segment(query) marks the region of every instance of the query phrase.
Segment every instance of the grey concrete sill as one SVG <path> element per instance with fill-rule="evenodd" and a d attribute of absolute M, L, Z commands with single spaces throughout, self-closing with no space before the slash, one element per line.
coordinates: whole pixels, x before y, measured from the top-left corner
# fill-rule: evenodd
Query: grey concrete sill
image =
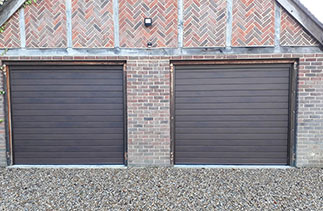
<path fill-rule="evenodd" d="M 285 169 L 296 168 L 292 166 L 276 165 L 174 165 L 175 168 L 210 168 L 227 169 Z"/>
<path fill-rule="evenodd" d="M 12 165 L 14 166 L 9 166 L 6 168 L 17 169 L 25 169 L 38 168 L 42 168 L 59 169 L 126 169 L 127 167 L 123 165 Z"/>

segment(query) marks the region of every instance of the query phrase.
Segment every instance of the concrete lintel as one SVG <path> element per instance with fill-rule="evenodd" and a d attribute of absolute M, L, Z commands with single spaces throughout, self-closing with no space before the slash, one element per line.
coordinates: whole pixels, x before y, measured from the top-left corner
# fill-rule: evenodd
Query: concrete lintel
<path fill-rule="evenodd" d="M 319 47 L 281 47 L 279 52 L 276 51 L 275 47 L 233 47 L 229 49 L 223 47 L 219 48 L 154 48 L 99 48 L 95 49 L 77 48 L 71 48 L 65 49 L 61 48 L 55 49 L 41 49 L 43 48 L 35 49 L 28 48 L 22 49 L 8 49 L 7 53 L 3 56 L 13 57 L 22 56 L 182 56 L 205 55 L 221 55 L 244 54 L 263 54 L 286 53 L 323 53 L 323 50 Z M 4 51 L 4 49 L 0 49 L 0 52 Z"/>

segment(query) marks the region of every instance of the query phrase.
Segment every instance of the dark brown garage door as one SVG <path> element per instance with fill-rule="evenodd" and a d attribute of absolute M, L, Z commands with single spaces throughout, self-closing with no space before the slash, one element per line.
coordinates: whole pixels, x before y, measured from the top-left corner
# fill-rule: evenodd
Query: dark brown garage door
<path fill-rule="evenodd" d="M 179 65 L 175 67 L 175 106 L 175 164 L 287 164 L 288 160 L 289 100 L 290 65 L 271 65 L 196 65 Z"/>
<path fill-rule="evenodd" d="M 13 156 L 15 164 L 124 164 L 124 105 L 123 82 L 123 66 L 93 65 L 12 65 L 10 71 L 12 119 L 13 139 Z"/>

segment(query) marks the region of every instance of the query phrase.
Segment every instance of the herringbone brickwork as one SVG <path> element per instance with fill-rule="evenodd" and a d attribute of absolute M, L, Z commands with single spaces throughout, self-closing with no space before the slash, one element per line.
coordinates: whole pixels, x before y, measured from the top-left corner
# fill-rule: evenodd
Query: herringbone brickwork
<path fill-rule="evenodd" d="M 0 33 L 0 48 L 15 48 L 20 47 L 20 39 L 19 20 L 19 11 L 17 11 L 7 22 L 5 25 L 5 31 L 2 33 Z"/>
<path fill-rule="evenodd" d="M 65 48 L 67 43 L 66 38 L 66 17 L 65 0 L 38 0 L 37 2 L 25 8 L 26 39 L 26 46 L 33 48 Z"/>
<path fill-rule="evenodd" d="M 274 34 L 275 30 L 274 27 L 274 0 L 233 0 L 233 21 L 232 44 L 234 46 L 269 46 L 274 45 Z"/>
<path fill-rule="evenodd" d="M 198 1 L 194 0 L 184 0 L 184 47 L 194 47 L 217 46 L 225 46 L 226 32 L 226 0 L 202 0 Z"/>
<path fill-rule="evenodd" d="M 119 13 L 120 35 L 120 43 L 121 47 L 134 47 L 143 48 L 147 47 L 147 43 L 151 42 L 153 47 L 177 47 L 177 25 L 178 21 L 177 4 L 177 0 L 119 0 Z M 145 17 L 149 17 L 153 19 L 153 25 L 150 27 L 145 27 L 143 21 Z"/>
<path fill-rule="evenodd" d="M 281 45 L 284 46 L 318 46 L 319 44 L 316 40 L 316 39 L 306 32 L 302 26 L 291 16 L 283 9 L 282 8 L 281 23 Z"/>
<path fill-rule="evenodd" d="M 73 47 L 99 48 L 110 47 L 114 47 L 114 34 L 113 11 L 113 5 L 112 0 L 73 0 L 72 3 L 72 23 L 73 43 Z"/>

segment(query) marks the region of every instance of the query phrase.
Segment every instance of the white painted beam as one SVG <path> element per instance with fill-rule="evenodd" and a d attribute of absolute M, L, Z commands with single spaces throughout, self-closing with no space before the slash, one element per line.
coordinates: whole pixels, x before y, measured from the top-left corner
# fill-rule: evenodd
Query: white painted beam
<path fill-rule="evenodd" d="M 276 52 L 279 52 L 280 50 L 280 41 L 281 25 L 281 9 L 277 2 L 275 2 L 275 46 Z"/>
<path fill-rule="evenodd" d="M 117 0 L 113 0 L 113 14 L 114 30 L 114 46 L 115 48 L 119 48 L 120 47 L 119 30 L 119 1 Z"/>
<path fill-rule="evenodd" d="M 26 46 L 26 36 L 25 23 L 24 8 L 22 8 L 19 12 L 19 20 L 20 36 L 21 48 L 25 48 Z"/>
<path fill-rule="evenodd" d="M 183 0 L 178 0 L 178 47 L 181 48 L 183 47 L 183 32 L 184 34 L 183 26 L 184 28 L 183 11 L 184 6 L 183 4 Z"/>
<path fill-rule="evenodd" d="M 232 45 L 232 34 L 233 18 L 233 0 L 227 0 L 227 21 L 226 25 L 227 23 L 226 30 L 226 48 L 230 49 Z"/>
<path fill-rule="evenodd" d="M 68 48 L 72 48 L 73 47 L 72 40 L 72 4 L 71 0 L 66 0 L 66 19 L 67 35 L 67 46 Z"/>

